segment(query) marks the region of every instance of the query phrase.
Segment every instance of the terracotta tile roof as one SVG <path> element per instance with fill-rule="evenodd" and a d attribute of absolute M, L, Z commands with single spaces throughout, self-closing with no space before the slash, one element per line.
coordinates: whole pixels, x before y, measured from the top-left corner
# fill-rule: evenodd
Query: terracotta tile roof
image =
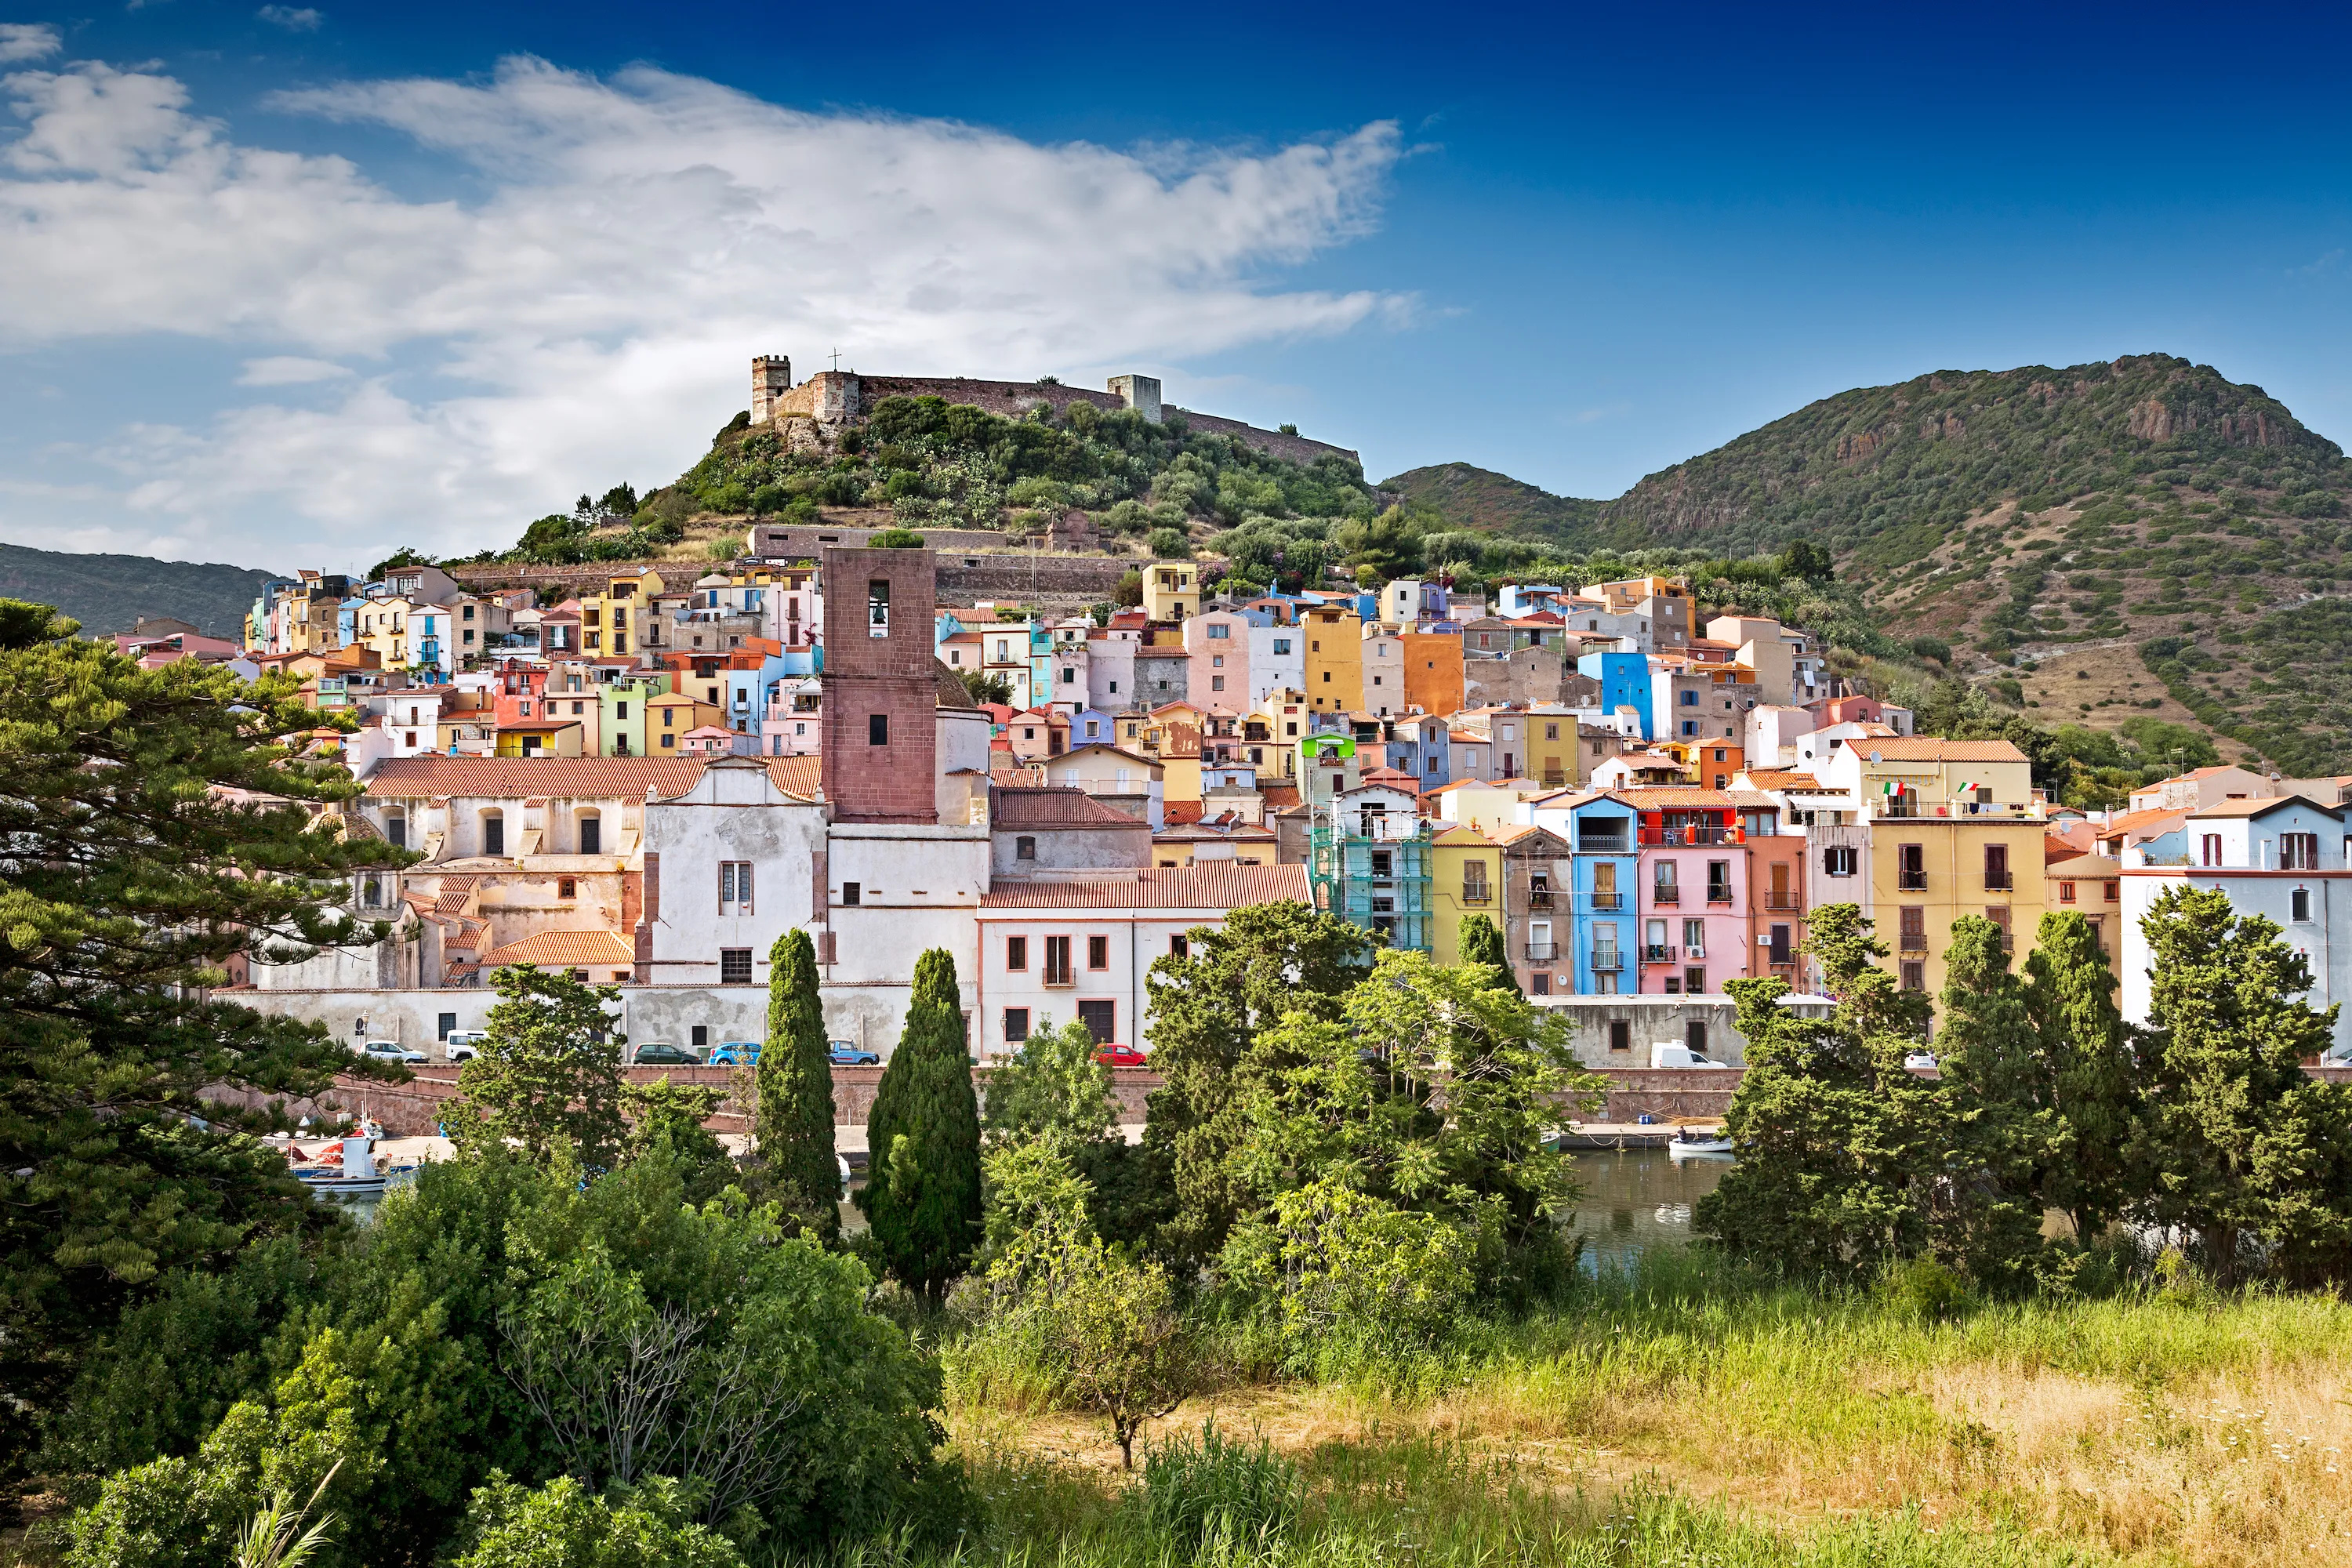
<path fill-rule="evenodd" d="M 1299 805 L 1303 801 L 1298 789 L 1294 785 L 1261 783 L 1258 789 L 1267 811 L 1276 811 Z"/>
<path fill-rule="evenodd" d="M 1034 826 L 1139 829 L 1149 833 L 1149 826 L 1141 820 L 1099 802 L 1078 788 L 1065 786 L 998 788 L 991 793 L 991 827 L 1001 829 Z"/>
<path fill-rule="evenodd" d="M 1758 789 L 1774 789 L 1811 793 L 1847 793 L 1842 789 L 1826 790 L 1815 775 L 1801 771 L 1769 768 L 1750 768 L 1744 770 L 1745 775 Z"/>
<path fill-rule="evenodd" d="M 443 877 L 436 899 L 432 907 L 434 913 L 453 916 L 461 914 L 472 890 L 481 879 L 478 874 L 457 874 Z"/>
<path fill-rule="evenodd" d="M 1856 736 L 1853 748 L 1866 760 L 1873 752 L 1886 760 L 1955 763 L 2025 763 L 2030 759 L 2011 742 L 2004 740 L 1958 741 L 1921 736 Z M 1866 737 L 1867 746 L 1858 743 Z"/>
<path fill-rule="evenodd" d="M 769 773 L 776 789 L 803 799 L 815 800 L 822 795 L 822 775 L 821 758 L 816 754 L 810 753 L 793 756 L 772 756 L 766 759 Z"/>
<path fill-rule="evenodd" d="M 2192 820 L 2253 817 L 2267 814 L 2273 810 L 2291 805 L 2302 805 L 2331 816 L 2341 816 L 2336 808 L 2319 805 L 2302 795 L 2283 795 L 2258 799 L 2228 799 L 2191 811 L 2189 815 Z"/>
<path fill-rule="evenodd" d="M 2150 808 L 2125 813 L 2111 818 L 2096 834 L 2102 839 L 2132 834 L 2158 836 L 2186 821 L 2190 810 L 2185 808 Z"/>
<path fill-rule="evenodd" d="M 1186 824 L 1199 821 L 1203 814 L 1203 803 L 1198 800 L 1174 800 L 1163 802 L 1163 822 L 1170 825 Z"/>
<path fill-rule="evenodd" d="M 491 967 L 509 964 L 617 967 L 635 963 L 634 946 L 612 930 L 543 931 L 499 947 L 484 956 L 481 963 Z"/>
<path fill-rule="evenodd" d="M 1164 868 L 1140 871 L 1132 878 L 1084 882 L 1002 883 L 982 897 L 981 907 L 986 909 L 1169 909 L 1218 910 L 1276 901 L 1311 902 L 1307 869 L 1303 865 L 1249 866 L 1217 861 L 1186 868 Z"/>
<path fill-rule="evenodd" d="M 1622 788 L 1614 792 L 1621 798 L 1643 810 L 1675 810 L 1734 807 L 1738 803 L 1727 793 L 1693 787 L 1637 786 Z"/>
<path fill-rule="evenodd" d="M 675 796 L 692 787 L 704 768 L 701 759 L 632 757 L 528 758 L 418 757 L 387 759 L 369 776 L 363 794 L 377 798 L 492 797 L 643 798 L 649 788 L 661 797 Z"/>
<path fill-rule="evenodd" d="M 1492 842 L 1486 836 L 1468 825 L 1456 825 L 1434 835 L 1431 841 L 1433 846 L 1454 847 L 1490 847 Z"/>

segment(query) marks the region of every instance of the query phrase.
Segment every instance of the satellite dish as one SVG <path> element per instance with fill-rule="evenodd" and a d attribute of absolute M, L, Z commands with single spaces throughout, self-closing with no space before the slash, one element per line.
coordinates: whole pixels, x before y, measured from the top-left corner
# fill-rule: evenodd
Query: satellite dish
<path fill-rule="evenodd" d="M 1884 760 L 1882 752 L 1874 749 L 1871 753 L 1871 761 L 1874 763 L 1881 763 Z"/>

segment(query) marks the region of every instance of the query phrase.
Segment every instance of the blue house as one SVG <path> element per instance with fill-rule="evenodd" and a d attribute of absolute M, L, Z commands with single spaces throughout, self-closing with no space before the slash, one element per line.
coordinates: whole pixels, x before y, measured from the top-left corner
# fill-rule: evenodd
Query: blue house
<path fill-rule="evenodd" d="M 1630 953 L 1635 942 L 1639 856 L 1637 813 L 1632 805 L 1606 792 L 1564 793 L 1531 802 L 1533 819 L 1566 842 L 1571 849 L 1566 931 L 1578 994 L 1613 994 L 1639 990 Z"/>
<path fill-rule="evenodd" d="M 1117 744 L 1113 716 L 1098 709 L 1084 708 L 1070 714 L 1070 742 L 1072 749 L 1089 744 Z"/>
<path fill-rule="evenodd" d="M 1640 718 L 1642 738 L 1646 741 L 1656 738 L 1654 729 L 1653 688 L 1647 655 L 1640 653 L 1605 652 L 1580 656 L 1577 667 L 1580 673 L 1601 683 L 1601 705 L 1604 717 L 1613 715 L 1618 707 L 1634 707 Z"/>

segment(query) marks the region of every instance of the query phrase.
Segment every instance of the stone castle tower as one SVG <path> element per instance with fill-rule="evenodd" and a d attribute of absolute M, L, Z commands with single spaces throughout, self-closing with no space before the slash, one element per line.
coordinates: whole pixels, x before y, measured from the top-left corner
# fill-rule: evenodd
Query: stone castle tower
<path fill-rule="evenodd" d="M 752 361 L 751 419 L 754 426 L 769 424 L 776 412 L 780 399 L 792 389 L 793 383 L 790 358 L 782 354 L 757 356 Z"/>

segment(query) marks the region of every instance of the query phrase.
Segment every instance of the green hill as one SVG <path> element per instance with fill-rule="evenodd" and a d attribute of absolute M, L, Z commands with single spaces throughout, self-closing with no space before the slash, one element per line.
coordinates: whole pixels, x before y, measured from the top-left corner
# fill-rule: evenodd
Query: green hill
<path fill-rule="evenodd" d="M 0 543 L 0 595 L 51 605 L 81 623 L 85 635 L 100 636 L 130 629 L 142 616 L 170 617 L 188 622 L 210 635 L 241 638 L 244 618 L 270 573 L 223 564 L 174 562 L 136 555 L 58 552 Z"/>
<path fill-rule="evenodd" d="M 1458 462 L 1411 469 L 1382 482 L 1381 489 L 1396 493 L 1406 504 L 1429 507 L 1442 513 L 1450 525 L 1482 532 L 1569 542 L 1580 541 L 1598 520 L 1604 503 L 1559 496 L 1504 474 Z"/>
<path fill-rule="evenodd" d="M 1736 558 L 1772 553 L 1801 539 L 1825 545 L 1885 634 L 1954 645 L 1959 660 L 2047 721 L 2109 726 L 2137 713 L 2194 719 L 2294 775 L 2352 770 L 2352 750 L 2340 742 L 2352 717 L 2341 678 L 2352 650 L 2351 463 L 2262 390 L 2173 356 L 2145 355 L 2072 367 L 1934 373 L 1900 384 L 1843 392 L 1653 476 L 1564 528 L 1532 520 L 1510 528 L 1579 552 L 1682 547 Z M 1502 498 L 1545 493 L 1475 469 L 1448 489 L 1452 466 L 1401 476 L 1459 528 L 1502 516 Z"/>

